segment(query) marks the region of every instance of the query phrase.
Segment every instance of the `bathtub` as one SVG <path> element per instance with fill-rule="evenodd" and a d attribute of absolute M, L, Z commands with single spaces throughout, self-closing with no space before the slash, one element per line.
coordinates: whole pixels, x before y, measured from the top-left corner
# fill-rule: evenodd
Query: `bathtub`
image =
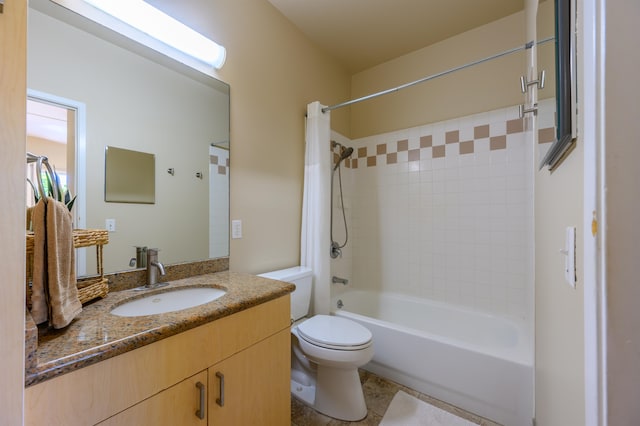
<path fill-rule="evenodd" d="M 533 414 L 533 375 L 532 348 L 524 326 L 511 320 L 429 300 L 410 297 L 394 293 L 353 290 L 332 297 L 333 315 L 349 318 L 365 326 L 372 332 L 374 341 L 374 359 L 362 368 L 376 374 L 469 411 L 505 425 L 531 426 Z"/>

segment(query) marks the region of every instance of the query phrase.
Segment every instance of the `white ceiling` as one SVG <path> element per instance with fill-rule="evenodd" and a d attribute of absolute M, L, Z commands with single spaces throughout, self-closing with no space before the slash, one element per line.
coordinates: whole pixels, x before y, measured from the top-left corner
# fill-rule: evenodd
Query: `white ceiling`
<path fill-rule="evenodd" d="M 338 59 L 353 73 L 358 72 L 442 40 L 517 12 L 524 8 L 524 0 L 268 0 L 286 17 L 321 48 Z"/>
<path fill-rule="evenodd" d="M 67 109 L 50 104 L 27 99 L 27 126 L 26 131 L 28 136 L 45 139 L 55 142 L 67 144 Z"/>

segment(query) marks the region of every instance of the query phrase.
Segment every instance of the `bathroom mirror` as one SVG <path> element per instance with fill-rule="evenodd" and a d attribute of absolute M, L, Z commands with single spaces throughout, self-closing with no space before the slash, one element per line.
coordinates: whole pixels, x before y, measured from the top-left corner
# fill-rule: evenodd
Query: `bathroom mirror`
<path fill-rule="evenodd" d="M 29 14 L 27 83 L 30 90 L 78 102 L 85 106 L 84 145 L 75 147 L 76 169 L 84 162 L 85 178 L 75 186 L 78 196 L 86 201 L 86 215 L 78 218 L 83 227 L 104 229 L 108 219 L 116 231 L 109 233 L 109 244 L 104 247 L 104 269 L 106 273 L 133 269 L 128 264 L 136 255 L 136 246 L 160 248 L 160 261 L 168 264 L 228 256 L 229 161 L 229 86 L 218 80 L 127 40 L 47 0 L 31 0 Z M 155 198 L 145 198 L 150 204 L 105 202 L 105 150 L 107 146 L 153 154 L 155 158 Z M 87 251 L 85 271 L 90 274 L 95 270 L 95 255 Z"/>
<path fill-rule="evenodd" d="M 155 203 L 155 158 L 153 154 L 120 148 L 107 146 L 105 150 L 105 177 L 104 198 L 105 202 L 137 203 L 150 204 Z"/>

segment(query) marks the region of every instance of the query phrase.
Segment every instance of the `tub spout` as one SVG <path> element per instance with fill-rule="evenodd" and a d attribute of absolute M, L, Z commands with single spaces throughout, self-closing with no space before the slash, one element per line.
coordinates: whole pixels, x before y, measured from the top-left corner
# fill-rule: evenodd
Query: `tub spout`
<path fill-rule="evenodd" d="M 332 279 L 332 283 L 340 283 L 344 285 L 347 285 L 349 280 L 344 278 L 336 277 L 338 276 L 333 276 Z"/>

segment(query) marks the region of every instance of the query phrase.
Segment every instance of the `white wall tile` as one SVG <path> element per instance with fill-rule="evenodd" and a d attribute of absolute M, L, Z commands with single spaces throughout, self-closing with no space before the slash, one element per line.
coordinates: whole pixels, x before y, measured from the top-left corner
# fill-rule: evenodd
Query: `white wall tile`
<path fill-rule="evenodd" d="M 475 126 L 490 124 L 490 136 L 506 136 L 506 121 L 517 117 L 517 109 L 512 107 L 357 140 L 351 144 L 355 147 L 367 146 L 369 155 L 374 155 L 376 143 L 388 143 L 388 152 L 396 152 L 396 141 L 408 139 L 410 149 L 418 149 L 420 136 L 431 135 L 433 146 L 445 145 L 445 157 L 432 158 L 432 149 L 420 149 L 420 162 L 408 162 L 407 151 L 397 153 L 397 164 L 387 165 L 385 156 L 378 156 L 377 167 L 366 167 L 366 159 L 360 159 L 359 169 L 343 171 L 349 182 L 349 199 L 352 275 L 358 286 L 380 288 L 467 305 L 499 314 L 505 314 L 527 319 L 530 314 L 533 280 L 531 275 L 533 248 L 533 188 L 534 148 L 524 133 L 507 135 L 507 149 L 490 151 L 489 138 L 474 140 L 474 153 L 460 155 L 459 143 L 445 144 L 445 132 L 456 130 L 460 132 L 460 141 L 473 140 Z M 553 104 L 542 101 L 539 121 L 542 125 L 553 125 Z"/>

